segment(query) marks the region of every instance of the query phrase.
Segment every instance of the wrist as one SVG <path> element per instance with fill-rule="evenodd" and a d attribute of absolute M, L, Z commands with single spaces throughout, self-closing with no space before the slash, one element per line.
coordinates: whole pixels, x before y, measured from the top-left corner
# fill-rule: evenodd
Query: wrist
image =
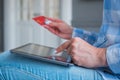
<path fill-rule="evenodd" d="M 70 40 L 72 37 L 73 32 L 73 28 L 71 26 L 69 32 L 69 36 L 68 40 Z"/>
<path fill-rule="evenodd" d="M 107 65 L 106 52 L 106 48 L 98 48 L 97 54 L 98 56 L 99 62 L 99 66 L 102 67 L 106 67 Z"/>

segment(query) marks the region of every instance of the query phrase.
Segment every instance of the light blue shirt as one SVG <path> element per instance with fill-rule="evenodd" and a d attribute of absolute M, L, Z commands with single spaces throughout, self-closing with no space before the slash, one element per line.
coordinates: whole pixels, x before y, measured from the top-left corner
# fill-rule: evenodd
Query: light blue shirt
<path fill-rule="evenodd" d="M 104 0 L 104 4 L 103 19 L 102 25 L 99 33 L 96 33 L 87 31 L 80 29 L 74 28 L 73 35 L 71 36 L 76 37 L 80 37 L 85 40 L 92 45 L 98 47 L 107 48 L 106 55 L 108 66 L 107 68 L 103 68 L 100 70 L 99 71 L 102 75 L 105 80 L 120 80 L 120 0 Z"/>

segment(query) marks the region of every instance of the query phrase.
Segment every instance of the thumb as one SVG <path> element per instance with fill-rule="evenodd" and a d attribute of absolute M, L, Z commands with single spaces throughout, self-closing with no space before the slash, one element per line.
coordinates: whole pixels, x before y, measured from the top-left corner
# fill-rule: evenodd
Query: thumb
<path fill-rule="evenodd" d="M 58 53 L 66 49 L 70 46 L 70 41 L 67 41 L 61 45 L 56 49 L 57 53 Z"/>
<path fill-rule="evenodd" d="M 60 24 L 56 22 L 50 22 L 52 23 L 48 24 L 48 26 L 52 27 L 57 28 Z"/>

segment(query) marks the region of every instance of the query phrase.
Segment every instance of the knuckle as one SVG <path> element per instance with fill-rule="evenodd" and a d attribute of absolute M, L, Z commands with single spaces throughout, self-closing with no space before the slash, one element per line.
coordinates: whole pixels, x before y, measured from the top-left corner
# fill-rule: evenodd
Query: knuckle
<path fill-rule="evenodd" d="M 72 57 L 74 60 L 75 61 L 77 61 L 77 58 L 74 54 Z"/>
<path fill-rule="evenodd" d="M 74 48 L 76 46 L 77 40 L 75 39 L 74 38 L 71 44 L 71 47 Z"/>
<path fill-rule="evenodd" d="M 73 49 L 75 47 L 75 43 L 72 43 L 71 46 Z"/>

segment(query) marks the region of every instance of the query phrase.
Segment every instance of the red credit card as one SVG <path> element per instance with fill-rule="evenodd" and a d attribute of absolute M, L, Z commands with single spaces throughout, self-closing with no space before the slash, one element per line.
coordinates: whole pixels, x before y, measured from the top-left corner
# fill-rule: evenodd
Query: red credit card
<path fill-rule="evenodd" d="M 46 20 L 45 16 L 37 16 L 39 17 L 34 17 L 33 20 L 34 20 L 41 25 L 45 25 L 45 20 Z"/>

